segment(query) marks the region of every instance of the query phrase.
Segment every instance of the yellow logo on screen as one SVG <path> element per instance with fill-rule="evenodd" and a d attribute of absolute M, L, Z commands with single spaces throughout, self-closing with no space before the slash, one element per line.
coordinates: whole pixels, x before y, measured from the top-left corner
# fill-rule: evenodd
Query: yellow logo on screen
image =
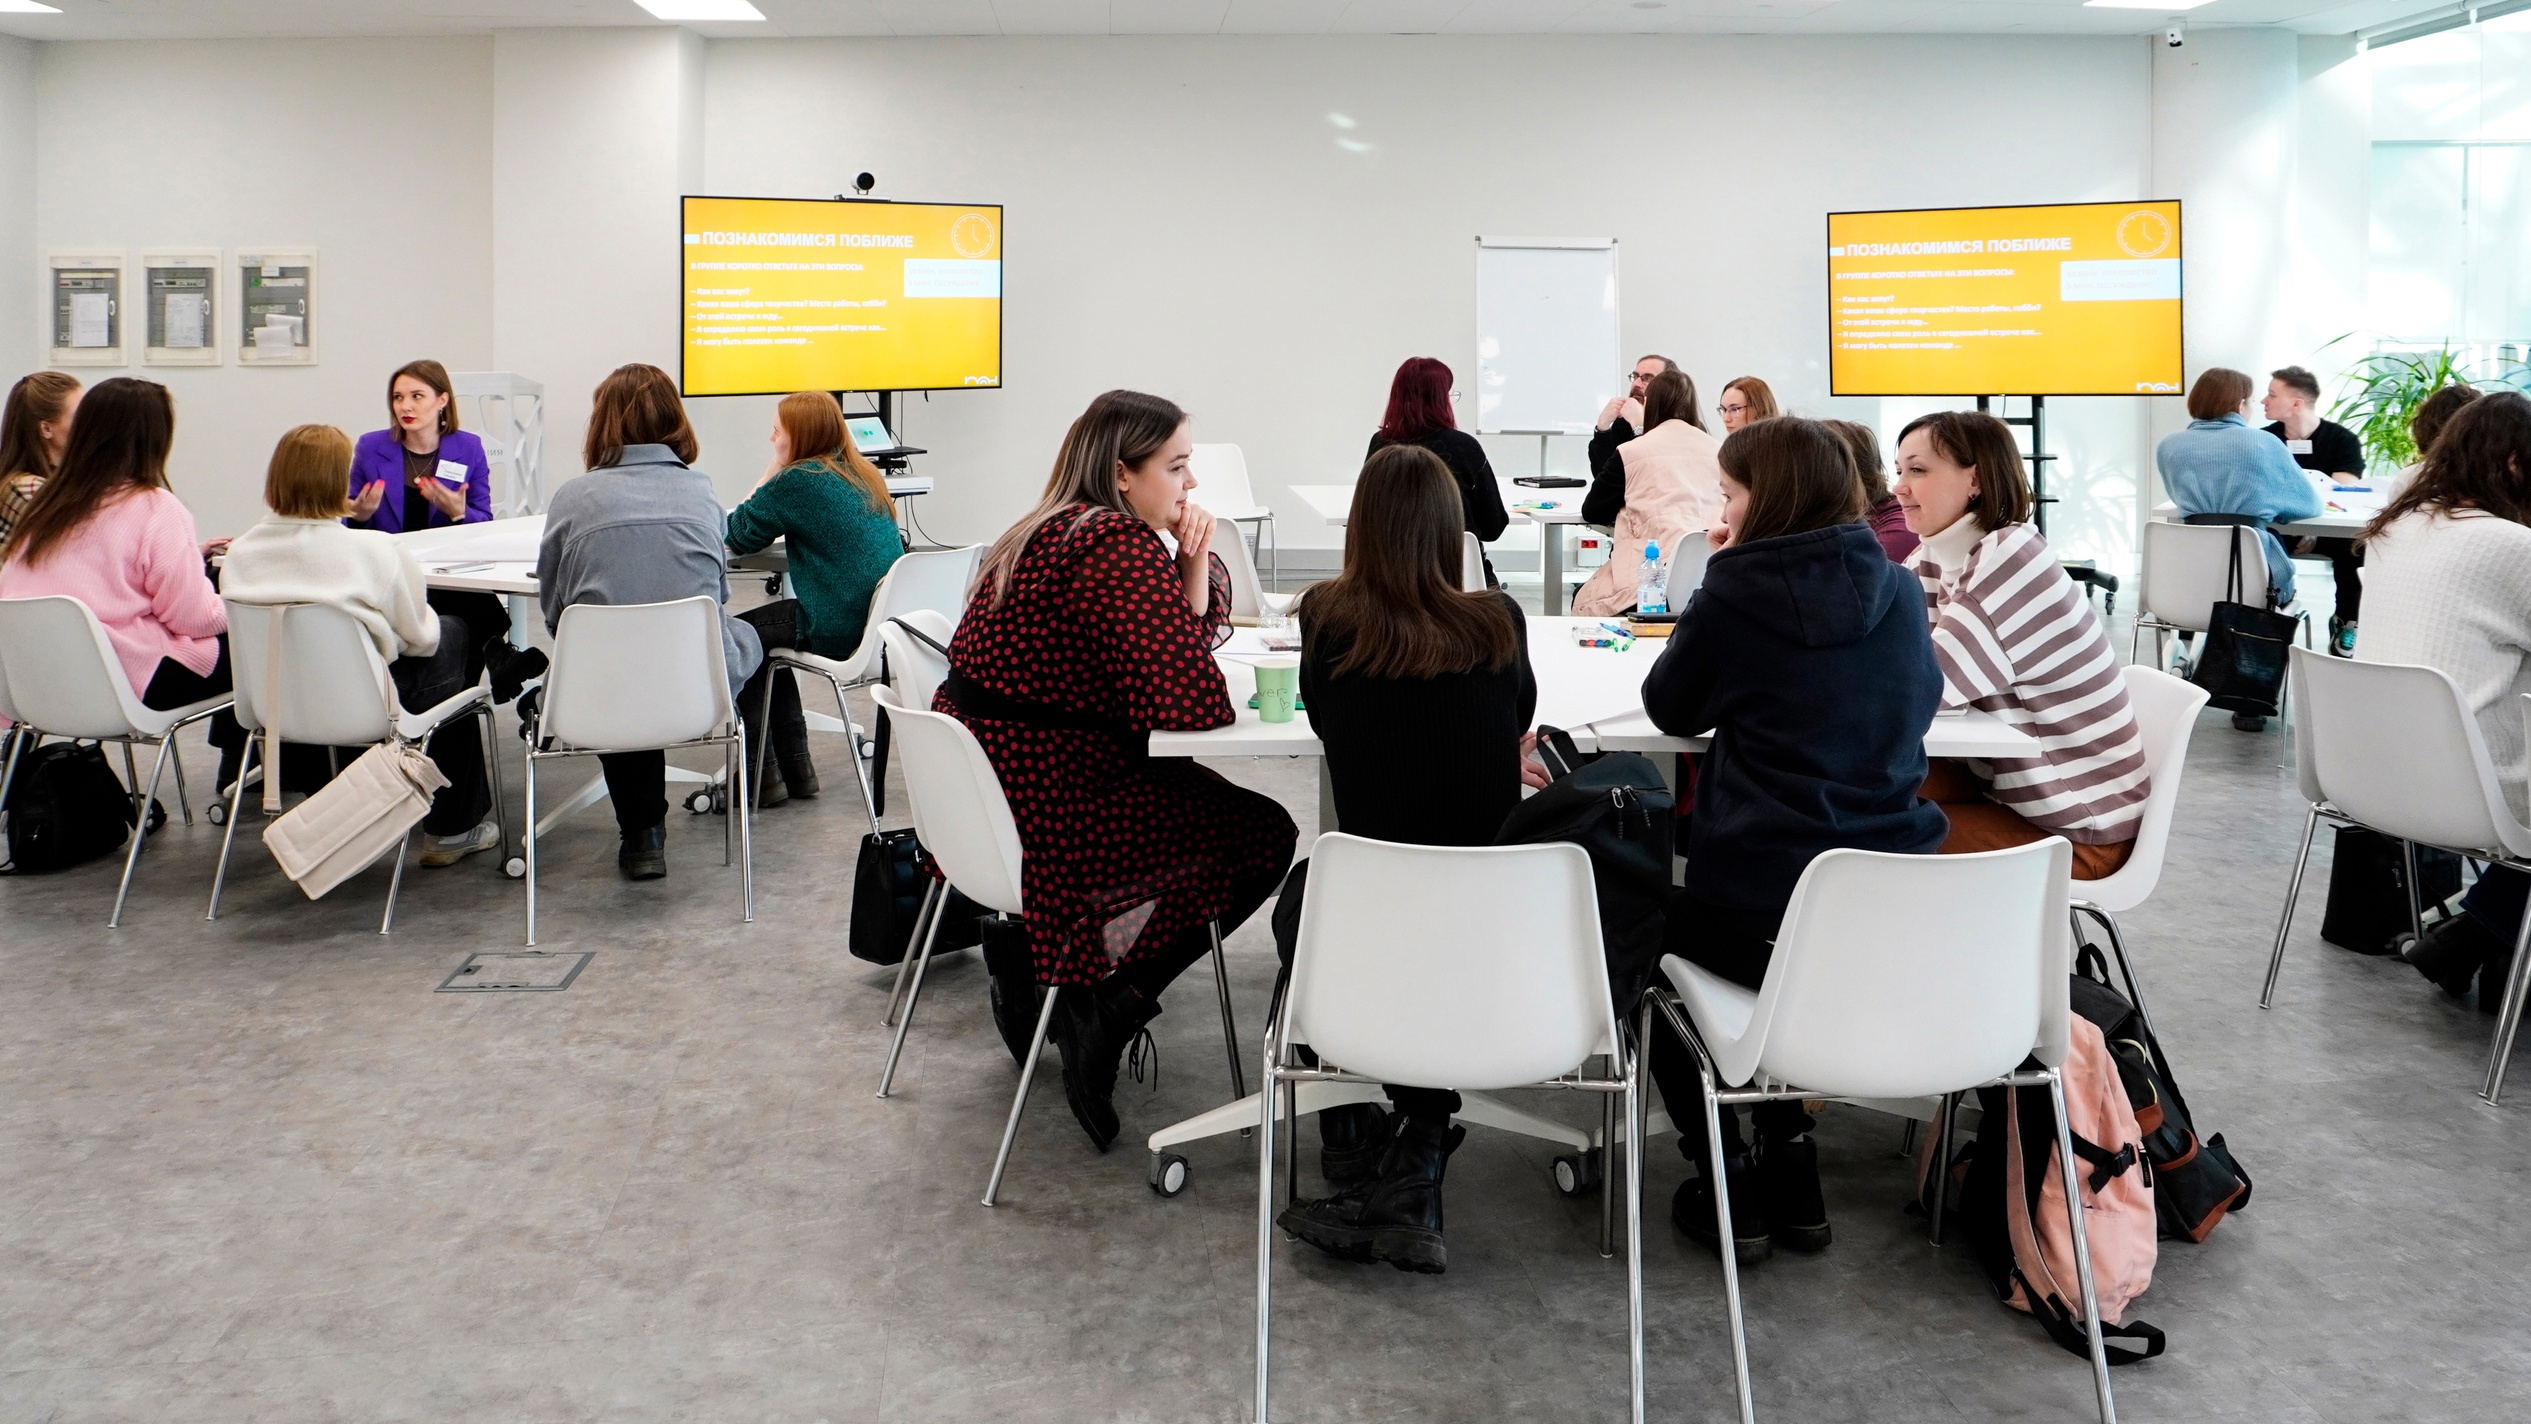
<path fill-rule="evenodd" d="M 993 249 L 996 234 L 993 222 L 982 213 L 968 212 L 956 219 L 950 230 L 950 243 L 961 256 L 972 259 L 982 258 Z"/>
<path fill-rule="evenodd" d="M 2167 250 L 2172 236 L 2170 223 L 2162 214 L 2149 208 L 2128 213 L 2116 227 L 2116 240 L 2120 248 L 2131 256 L 2138 258 L 2157 257 Z"/>

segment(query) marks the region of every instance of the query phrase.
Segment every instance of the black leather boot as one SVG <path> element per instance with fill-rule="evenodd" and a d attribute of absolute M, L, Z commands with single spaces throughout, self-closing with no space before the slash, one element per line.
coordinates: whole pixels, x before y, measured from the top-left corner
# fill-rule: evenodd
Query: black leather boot
<path fill-rule="evenodd" d="M 783 779 L 791 796 L 802 799 L 813 799 L 820 790 L 817 773 L 809 753 L 803 748 L 796 753 L 778 752 L 777 757 Z"/>
<path fill-rule="evenodd" d="M 1296 1204 L 1280 1214 L 1277 1223 L 1297 1237 L 1344 1259 L 1387 1262 L 1399 1270 L 1429 1274 L 1445 1273 L 1447 1261 L 1441 1188 L 1448 1158 L 1464 1140 L 1466 1131 L 1443 1118 L 1400 1116 L 1375 1181 L 1322 1200 Z"/>
<path fill-rule="evenodd" d="M 524 650 L 516 649 L 505 639 L 495 639 L 483 646 L 484 657 L 496 704 L 505 704 L 519 696 L 525 683 L 543 674 L 549 666 L 548 656 L 540 649 L 531 647 Z"/>
<path fill-rule="evenodd" d="M 1740 1266 L 1760 1264 L 1771 1255 L 1773 1243 L 1768 1223 L 1754 1187 L 1755 1170 L 1745 1150 L 1731 1153 L 1726 1159 L 1735 1254 Z M 1710 1177 L 1702 1173 L 1685 1181 L 1674 1195 L 1671 1212 L 1674 1225 L 1692 1240 L 1719 1256 L 1719 1239 Z"/>
<path fill-rule="evenodd" d="M 768 809 L 785 804 L 792 797 L 783 768 L 776 758 L 766 757 L 762 763 L 754 804 L 757 809 Z"/>
<path fill-rule="evenodd" d="M 1363 1103 L 1328 1109 L 1318 1114 L 1323 1179 L 1333 1186 L 1350 1186 L 1374 1177 L 1384 1157 L 1395 1120 L 1377 1104 Z"/>
<path fill-rule="evenodd" d="M 1097 987 L 1069 987 L 1061 994 L 1054 1029 L 1062 1061 L 1062 1079 L 1069 1107 L 1096 1149 L 1105 1153 L 1118 1134 L 1121 1126 L 1112 1101 L 1120 1064 L 1130 1045 L 1136 1054 L 1135 1077 L 1140 1081 L 1147 1023 L 1161 1012 L 1157 999 L 1145 1000 L 1112 978 Z"/>
<path fill-rule="evenodd" d="M 2511 945 L 2471 914 L 2465 911 L 2428 928 L 2422 940 L 2407 938 L 2401 951 L 2403 959 L 2455 1000 L 2466 995 L 2481 966 L 2501 963 L 2510 957 Z M 2482 1000 L 2492 998 L 2482 988 Z M 2495 975 L 2501 981 L 2501 969 Z"/>
<path fill-rule="evenodd" d="M 664 878 L 667 869 L 664 856 L 664 826 L 653 826 L 622 835 L 619 851 L 619 869 L 626 879 L 649 880 Z"/>
<path fill-rule="evenodd" d="M 1826 1249 L 1832 1238 L 1819 1179 L 1816 1142 L 1807 1135 L 1779 1143 L 1761 1139 L 1756 1150 L 1757 1196 L 1763 1202 L 1764 1226 L 1774 1243 L 1789 1250 L 1811 1255 Z M 1742 1234 L 1735 1219 L 1735 1237 Z"/>

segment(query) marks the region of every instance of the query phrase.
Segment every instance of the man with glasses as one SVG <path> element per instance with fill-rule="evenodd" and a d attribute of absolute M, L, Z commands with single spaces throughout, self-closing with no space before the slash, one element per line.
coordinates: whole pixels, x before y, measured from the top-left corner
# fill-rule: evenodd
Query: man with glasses
<path fill-rule="evenodd" d="M 1654 354 L 1642 357 L 1631 370 L 1627 394 L 1609 400 L 1598 416 L 1587 454 L 1589 468 L 1596 471 L 1614 457 L 1617 447 L 1636 438 L 1643 420 L 1643 399 L 1647 385 L 1657 375 L 1677 369 L 1676 363 L 1666 356 Z"/>

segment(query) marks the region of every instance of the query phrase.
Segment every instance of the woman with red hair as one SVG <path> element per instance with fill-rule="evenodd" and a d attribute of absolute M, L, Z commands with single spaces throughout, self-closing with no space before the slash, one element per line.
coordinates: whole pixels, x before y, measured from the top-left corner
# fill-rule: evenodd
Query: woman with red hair
<path fill-rule="evenodd" d="M 1503 534 L 1510 520 L 1498 484 L 1481 444 L 1471 435 L 1457 428 L 1451 405 L 1453 376 L 1449 367 L 1438 359 L 1417 357 L 1404 361 L 1394 375 L 1386 413 L 1368 448 L 1372 454 L 1389 445 L 1418 445 L 1443 458 L 1459 488 L 1466 529 L 1489 544 Z M 1496 582 L 1489 559 L 1486 570 L 1489 586 Z"/>

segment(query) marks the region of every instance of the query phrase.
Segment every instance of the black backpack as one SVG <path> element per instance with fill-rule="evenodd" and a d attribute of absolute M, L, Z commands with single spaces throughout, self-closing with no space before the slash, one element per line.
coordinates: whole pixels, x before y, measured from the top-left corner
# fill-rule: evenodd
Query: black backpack
<path fill-rule="evenodd" d="M 110 768 L 101 745 L 64 741 L 23 751 L 7 801 L 9 873 L 21 874 L 51 873 L 107 856 L 123 846 L 136 820 L 131 795 Z M 153 800 L 150 827 L 154 831 L 164 820 L 164 810 Z"/>
<path fill-rule="evenodd" d="M 1582 846 L 1591 860 L 1612 994 L 1621 1017 L 1630 1012 L 1660 960 L 1664 936 L 1664 915 L 1672 890 L 1675 798 L 1650 758 L 1636 752 L 1611 752 L 1584 759 L 1564 730 L 1540 727 L 1538 754 L 1555 780 L 1511 812 L 1495 839 L 1497 845 L 1571 842 Z"/>
<path fill-rule="evenodd" d="M 2220 1133 L 2200 1140 L 2167 1059 L 2142 1014 L 2109 983 L 2106 963 L 2097 947 L 2085 945 L 2070 983 L 2070 1009 L 2100 1028 L 2136 1115 L 2152 1173 L 2159 1236 L 2202 1243 L 2227 1212 L 2247 1208 L 2253 1183 L 2230 1153 Z"/>

